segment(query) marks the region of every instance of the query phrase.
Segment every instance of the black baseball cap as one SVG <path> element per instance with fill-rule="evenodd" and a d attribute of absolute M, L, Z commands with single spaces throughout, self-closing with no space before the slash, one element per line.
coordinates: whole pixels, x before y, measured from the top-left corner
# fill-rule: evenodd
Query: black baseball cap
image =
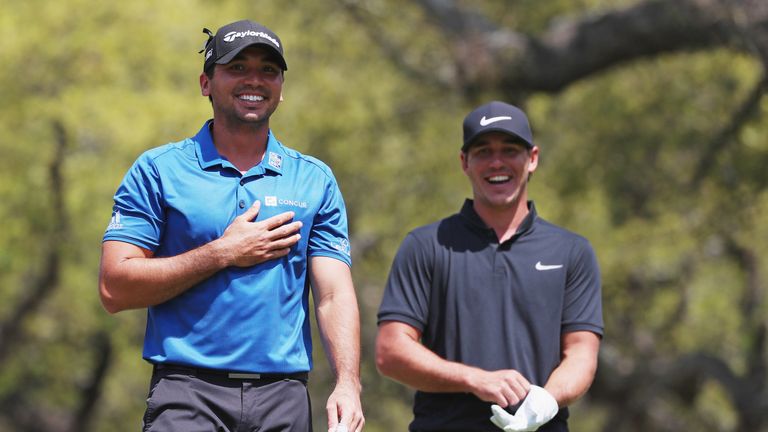
<path fill-rule="evenodd" d="M 202 31 L 210 36 L 203 50 L 205 52 L 204 71 L 210 70 L 215 64 L 227 64 L 241 51 L 247 47 L 256 44 L 270 48 L 276 55 L 279 64 L 283 70 L 287 70 L 282 43 L 277 35 L 265 26 L 249 20 L 242 20 L 225 25 L 219 29 L 214 36 L 206 27 Z"/>
<path fill-rule="evenodd" d="M 482 134 L 494 131 L 506 133 L 517 138 L 530 149 L 534 146 L 532 134 L 527 116 L 522 110 L 512 105 L 498 101 L 493 101 L 475 109 L 466 116 L 463 123 L 463 142 L 462 151 L 466 152 L 475 139 Z"/>

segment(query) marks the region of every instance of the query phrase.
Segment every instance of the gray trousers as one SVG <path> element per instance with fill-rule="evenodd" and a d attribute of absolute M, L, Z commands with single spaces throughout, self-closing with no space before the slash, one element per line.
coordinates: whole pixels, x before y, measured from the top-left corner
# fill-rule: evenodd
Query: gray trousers
<path fill-rule="evenodd" d="M 182 367 L 163 366 L 155 368 L 152 376 L 143 423 L 143 432 L 312 432 L 310 401 L 305 380 L 289 377 L 271 376 L 258 379 L 246 378 L 231 378 L 225 373 Z"/>

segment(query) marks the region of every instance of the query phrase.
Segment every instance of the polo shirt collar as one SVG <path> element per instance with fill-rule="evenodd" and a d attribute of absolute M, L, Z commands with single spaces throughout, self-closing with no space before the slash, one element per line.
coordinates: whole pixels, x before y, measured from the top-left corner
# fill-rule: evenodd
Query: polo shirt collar
<path fill-rule="evenodd" d="M 228 160 L 219 154 L 213 142 L 210 126 L 213 120 L 208 120 L 194 137 L 194 139 L 197 144 L 196 151 L 199 163 L 202 170 L 215 166 L 230 167 L 235 168 Z M 260 164 L 250 169 L 248 174 L 262 174 L 267 170 L 272 171 L 278 174 L 283 174 L 283 165 L 285 158 L 285 152 L 281 143 L 275 138 L 270 130 L 268 136 L 268 140 L 264 158 Z"/>
<path fill-rule="evenodd" d="M 459 213 L 470 225 L 477 229 L 480 229 L 484 231 L 493 231 L 480 217 L 476 212 L 473 206 L 473 199 L 466 199 Z M 534 203 L 533 201 L 529 200 L 527 204 L 529 212 L 524 219 L 518 228 L 516 233 L 513 237 L 513 239 L 531 231 L 533 227 L 537 214 Z"/>

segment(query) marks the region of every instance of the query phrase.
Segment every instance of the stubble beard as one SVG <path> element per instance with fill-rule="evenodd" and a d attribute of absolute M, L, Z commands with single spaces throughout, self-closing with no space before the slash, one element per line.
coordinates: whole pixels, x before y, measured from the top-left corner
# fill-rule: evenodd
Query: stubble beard
<path fill-rule="evenodd" d="M 233 107 L 227 108 L 220 108 L 217 110 L 218 114 L 217 119 L 221 120 L 232 128 L 259 129 L 265 126 L 268 126 L 270 117 L 273 114 L 277 107 L 276 106 L 270 109 L 268 109 L 262 116 L 255 112 L 248 112 L 242 113 Z"/>

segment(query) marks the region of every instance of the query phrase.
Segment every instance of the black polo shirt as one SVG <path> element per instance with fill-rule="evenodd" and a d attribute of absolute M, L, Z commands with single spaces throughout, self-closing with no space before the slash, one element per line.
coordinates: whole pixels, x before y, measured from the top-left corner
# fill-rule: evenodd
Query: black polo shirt
<path fill-rule="evenodd" d="M 511 239 L 500 244 L 493 230 L 486 226 L 474 210 L 472 200 L 466 200 L 460 212 L 438 222 L 415 229 L 406 236 L 394 260 L 378 315 L 378 322 L 397 321 L 411 325 L 422 332 L 422 344 L 443 358 L 488 370 L 515 369 L 532 383 L 543 386 L 560 360 L 560 340 L 563 333 L 582 330 L 590 331 L 602 336 L 603 330 L 599 268 L 593 249 L 585 238 L 538 218 L 533 202 L 529 202 L 529 214 Z M 490 405 L 469 393 L 429 393 L 416 391 L 413 420 L 410 427 L 414 431 L 498 431 L 489 420 L 491 413 Z M 558 416 L 539 431 L 566 430 L 567 409 L 563 409 Z"/>

